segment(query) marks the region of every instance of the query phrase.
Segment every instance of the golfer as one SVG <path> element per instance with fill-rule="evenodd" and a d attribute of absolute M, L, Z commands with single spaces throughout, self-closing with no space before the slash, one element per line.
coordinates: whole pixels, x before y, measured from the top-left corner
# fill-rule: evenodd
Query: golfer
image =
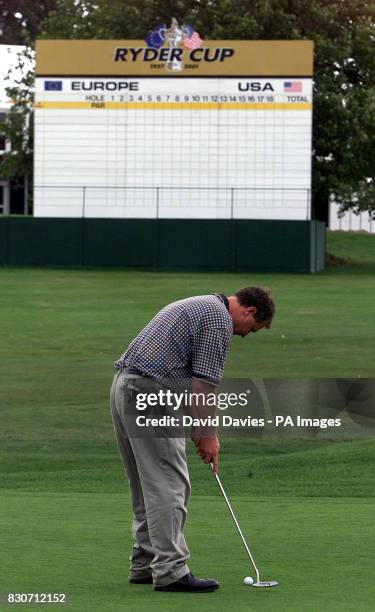
<path fill-rule="evenodd" d="M 118 448 L 130 488 L 133 512 L 133 524 L 132 531 L 134 542 L 130 559 L 129 581 L 134 584 L 153 583 L 155 591 L 209 592 L 219 588 L 217 580 L 196 578 L 190 571 L 187 564 L 189 553 L 183 534 L 189 496 L 191 491 L 185 451 L 185 438 L 150 435 L 142 437 L 131 435 L 135 403 L 138 392 L 149 393 L 168 381 L 190 380 L 193 394 L 212 395 L 222 378 L 226 356 L 232 335 L 245 336 L 271 326 L 275 308 L 269 291 L 259 287 L 247 287 L 228 297 L 220 293 L 187 298 L 167 305 L 142 330 L 115 364 L 116 370 L 111 391 L 111 413 Z M 192 439 L 204 463 L 213 463 L 215 474 L 218 469 L 219 442 L 215 431 L 207 430 L 204 435 L 199 428 L 192 431 Z M 215 407 L 208 408 L 203 403 L 201 409 L 205 416 L 215 416 Z"/>

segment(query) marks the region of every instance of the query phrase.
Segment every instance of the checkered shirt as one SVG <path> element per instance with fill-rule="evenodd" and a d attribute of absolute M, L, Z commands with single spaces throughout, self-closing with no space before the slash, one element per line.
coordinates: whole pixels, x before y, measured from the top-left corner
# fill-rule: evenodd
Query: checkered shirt
<path fill-rule="evenodd" d="M 128 367 L 136 369 L 158 381 L 198 378 L 206 381 L 214 385 L 218 385 L 223 374 L 225 359 L 233 332 L 232 319 L 222 297 L 218 294 L 214 294 L 187 298 L 170 304 L 163 308 L 144 328 L 115 363 L 116 368 Z"/>

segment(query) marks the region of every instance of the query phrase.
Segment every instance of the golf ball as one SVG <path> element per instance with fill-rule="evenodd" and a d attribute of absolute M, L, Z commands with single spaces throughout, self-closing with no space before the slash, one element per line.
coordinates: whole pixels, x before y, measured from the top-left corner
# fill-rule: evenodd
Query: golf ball
<path fill-rule="evenodd" d="M 244 581 L 244 584 L 249 586 L 253 584 L 254 581 L 253 580 L 251 577 L 245 577 L 243 583 Z"/>

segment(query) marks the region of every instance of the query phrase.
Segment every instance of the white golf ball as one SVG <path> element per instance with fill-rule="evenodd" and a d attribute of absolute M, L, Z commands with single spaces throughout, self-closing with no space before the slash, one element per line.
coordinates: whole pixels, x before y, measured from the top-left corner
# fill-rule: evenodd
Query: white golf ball
<path fill-rule="evenodd" d="M 252 578 L 250 577 L 245 577 L 243 582 L 244 582 L 245 585 L 251 586 L 253 583 L 254 582 Z"/>

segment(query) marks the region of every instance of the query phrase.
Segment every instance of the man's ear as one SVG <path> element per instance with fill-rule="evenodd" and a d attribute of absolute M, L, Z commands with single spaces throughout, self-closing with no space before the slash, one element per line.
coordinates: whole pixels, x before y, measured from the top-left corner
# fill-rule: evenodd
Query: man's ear
<path fill-rule="evenodd" d="M 247 308 L 247 312 L 248 314 L 253 316 L 254 318 L 257 312 L 257 308 L 253 306 Z"/>

